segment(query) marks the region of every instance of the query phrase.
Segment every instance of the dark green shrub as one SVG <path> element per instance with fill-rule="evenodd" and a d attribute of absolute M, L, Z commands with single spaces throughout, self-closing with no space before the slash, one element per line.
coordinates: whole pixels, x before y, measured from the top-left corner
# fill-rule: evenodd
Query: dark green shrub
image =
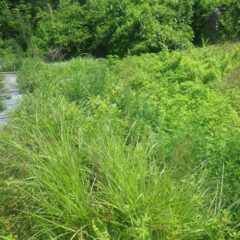
<path fill-rule="evenodd" d="M 78 55 L 85 52 L 86 46 L 86 41 L 89 41 L 89 35 L 87 29 L 83 26 L 85 25 L 83 11 L 81 7 L 77 2 L 66 4 L 63 3 L 59 6 L 58 11 L 53 11 L 42 13 L 37 17 L 42 20 L 39 23 L 33 40 L 37 48 L 40 53 L 48 51 L 52 49 L 58 48 L 62 50 L 65 57 L 69 57 Z"/>
<path fill-rule="evenodd" d="M 200 44 L 208 42 L 213 43 L 229 40 L 232 41 L 239 40 L 240 35 L 239 30 L 240 22 L 239 24 L 240 14 L 240 6 L 238 0 L 229 0 L 225 1 L 221 0 L 201 0 L 199 1 L 195 1 L 193 8 L 194 10 L 192 25 L 195 37 L 195 43 Z M 215 26 L 211 25 L 215 23 Z"/>
<path fill-rule="evenodd" d="M 14 39 L 19 46 L 21 46 L 22 49 L 27 50 L 27 49 L 30 45 L 32 31 L 31 30 L 31 21 L 30 23 L 31 18 L 29 5 L 21 1 L 17 4 L 12 4 L 10 1 L 4 0 L 0 2 L 0 26 L 1 24 L 0 33 L 0 37 L 4 38 L 3 39 L 3 40 Z"/>
<path fill-rule="evenodd" d="M 109 54 L 115 54 L 122 56 L 129 54 L 139 54 L 149 52 L 159 52 L 166 48 L 173 50 L 178 49 L 185 49 L 190 46 L 193 42 L 199 45 L 207 43 L 213 43 L 225 40 L 239 40 L 239 0 L 230 0 L 226 1 L 220 0 L 199 0 L 182 1 L 178 0 L 174 1 L 168 0 L 164 1 L 150 0 L 145 1 L 137 0 L 125 0 L 121 1 L 113 0 L 91 0 L 83 1 L 71 0 L 53 1 L 49 0 L 39 1 L 20 1 L 2 0 L 0 4 L 0 9 L 1 13 L 0 20 L 1 27 L 0 32 L 0 36 L 4 40 L 14 39 L 23 50 L 28 50 L 32 55 L 36 54 L 43 54 L 56 49 L 66 58 L 70 58 L 85 53 L 91 54 L 97 56 L 105 56 Z"/>
<path fill-rule="evenodd" d="M 224 1 L 222 5 L 223 5 L 222 9 L 223 15 L 221 21 L 222 29 L 222 33 L 225 40 L 235 40 L 235 41 L 240 39 L 240 2 L 237 0 L 226 0 L 228 1 Z"/>
<path fill-rule="evenodd" d="M 117 54 L 122 56 L 128 53 L 132 53 L 137 54 L 145 52 L 158 52 L 164 48 L 175 49 L 183 49 L 189 46 L 193 37 L 190 25 L 192 13 L 192 1 L 188 1 L 187 3 L 166 1 L 162 3 L 158 1 L 137 1 L 123 0 L 125 1 L 103 0 L 99 1 L 91 0 L 80 6 L 77 2 L 71 3 L 64 0 L 57 10 L 48 14 L 39 22 L 34 40 L 35 44 L 40 50 L 47 51 L 54 48 L 62 48 L 67 57 L 78 55 L 85 52 L 100 56 L 104 56 L 108 54 Z"/>

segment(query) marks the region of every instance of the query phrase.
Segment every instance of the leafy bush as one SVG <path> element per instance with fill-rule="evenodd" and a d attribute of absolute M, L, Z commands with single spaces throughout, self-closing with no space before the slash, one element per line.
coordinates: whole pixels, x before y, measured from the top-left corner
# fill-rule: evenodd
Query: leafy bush
<path fill-rule="evenodd" d="M 4 40 L 15 39 L 16 43 L 20 46 L 25 50 L 30 46 L 31 32 L 31 24 L 30 20 L 31 18 L 29 5 L 24 3 L 25 2 L 21 1 L 17 4 L 12 5 L 10 2 L 11 1 L 3 0 L 0 3 L 0 23 L 1 27 L 0 32 L 0 37 Z"/>
<path fill-rule="evenodd" d="M 54 11 L 54 15 L 50 10 L 51 13 L 45 12 L 38 16 L 39 19 L 42 19 L 38 25 L 35 36 L 34 36 L 33 40 L 35 44 L 40 52 L 46 52 L 51 49 L 58 48 L 62 49 L 65 55 L 69 57 L 84 52 L 85 43 L 89 38 L 87 30 L 83 27 L 85 23 L 83 19 L 83 12 L 81 7 L 77 2 L 65 5 L 63 0 L 63 4 L 61 4 L 58 11 Z"/>
<path fill-rule="evenodd" d="M 229 40 L 234 41 L 239 40 L 240 35 L 239 34 L 239 22 L 240 10 L 239 1 L 235 0 L 230 0 L 226 1 L 220 0 L 202 0 L 198 1 L 194 1 L 193 12 L 194 10 L 192 25 L 195 37 L 195 43 L 202 44 L 202 41 L 213 43 L 220 42 L 220 41 Z M 213 15 L 215 12 L 215 18 Z M 214 26 L 210 25 L 217 24 Z"/>
<path fill-rule="evenodd" d="M 120 56 L 124 56 L 128 54 L 155 53 L 167 48 L 172 50 L 181 49 L 185 49 L 192 45 L 192 42 L 199 45 L 206 43 L 219 42 L 225 40 L 239 40 L 239 0 L 198 0 L 182 1 L 178 0 L 174 1 L 169 0 L 165 1 L 149 0 L 145 1 L 135 0 L 124 0 L 120 1 L 114 0 L 90 0 L 86 1 L 74 0 L 67 0 L 57 1 L 53 0 L 35 1 L 23 1 L 2 0 L 0 4 L 0 23 L 1 27 L 0 32 L 0 37 L 5 41 L 14 39 L 18 45 L 25 51 L 29 51 L 33 55 L 43 55 L 57 49 L 66 59 L 86 53 L 98 56 L 105 56 L 111 54 L 116 54 Z"/>
<path fill-rule="evenodd" d="M 224 1 L 223 6 L 223 16 L 221 21 L 222 29 L 223 34 L 225 39 L 238 40 L 240 39 L 240 31 L 239 27 L 240 23 L 240 2 L 237 0 L 227 0 L 229 1 Z"/>
<path fill-rule="evenodd" d="M 120 56 L 128 54 L 137 54 L 149 52 L 158 52 L 166 48 L 171 49 L 184 49 L 190 46 L 193 39 L 195 43 L 202 44 L 202 41 L 207 42 L 215 42 L 225 40 L 235 40 L 239 39 L 238 23 L 239 21 L 239 10 L 238 1 L 234 0 L 224 1 L 220 0 L 216 1 L 212 0 L 190 1 L 166 1 L 162 2 L 156 1 L 139 1 L 123 0 L 125 1 L 105 0 L 98 1 L 92 0 L 81 3 L 78 1 L 62 1 L 56 10 L 49 13 L 45 12 L 39 19 L 35 36 L 34 41 L 40 52 L 46 52 L 55 48 L 59 48 L 65 53 L 66 57 L 77 56 L 83 53 L 88 53 L 99 56 L 105 56 L 109 54 L 116 54 Z M 216 16 L 211 18 L 214 12 Z"/>
<path fill-rule="evenodd" d="M 128 53 L 157 52 L 166 47 L 173 49 L 180 48 L 182 49 L 190 45 L 192 37 L 192 32 L 189 26 L 192 14 L 192 1 L 183 4 L 179 1 L 173 3 L 169 1 L 162 3 L 158 1 L 137 1 L 137 2 L 126 0 L 122 1 L 104 0 L 99 1 L 91 0 L 82 5 L 77 2 L 63 1 L 57 10 L 48 14 L 39 22 L 34 40 L 35 43 L 40 50 L 46 51 L 53 48 L 62 48 L 64 53 L 69 57 L 78 55 L 85 52 L 101 56 L 108 54 L 113 54 L 124 55 Z"/>

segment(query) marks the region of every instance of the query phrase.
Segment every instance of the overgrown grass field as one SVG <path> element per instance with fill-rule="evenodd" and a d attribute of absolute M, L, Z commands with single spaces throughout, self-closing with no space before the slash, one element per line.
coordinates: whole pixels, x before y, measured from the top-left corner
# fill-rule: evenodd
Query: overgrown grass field
<path fill-rule="evenodd" d="M 25 93 L 24 99 L 12 118 L 11 122 L 0 137 L 1 144 L 0 159 L 0 231 L 3 239 L 57 239 L 146 240 L 239 239 L 240 197 L 240 122 L 239 114 L 240 98 L 239 94 L 240 86 L 240 54 L 239 45 L 230 45 L 196 48 L 186 51 L 164 52 L 157 54 L 147 54 L 122 58 L 110 57 L 106 59 L 78 58 L 62 63 L 48 64 L 36 59 L 28 59 L 22 66 L 18 74 L 18 80 L 21 88 Z"/>

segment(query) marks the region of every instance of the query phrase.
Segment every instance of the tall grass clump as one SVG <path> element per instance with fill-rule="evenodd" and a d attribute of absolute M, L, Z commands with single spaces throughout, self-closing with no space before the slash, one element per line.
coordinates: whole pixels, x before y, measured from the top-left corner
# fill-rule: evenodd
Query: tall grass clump
<path fill-rule="evenodd" d="M 110 57 L 106 60 L 99 60 L 88 58 L 79 58 L 56 64 L 47 64 L 37 60 L 27 60 L 19 72 L 19 83 L 25 94 L 23 101 L 15 113 L 8 127 L 1 136 L 0 167 L 0 186 L 2 193 L 0 200 L 0 219 L 2 235 L 23 239 L 124 239 L 128 240 L 189 239 L 239 239 L 239 170 L 240 142 L 239 113 L 234 104 L 236 97 L 235 87 L 229 83 L 229 78 L 235 78 L 233 73 L 239 64 L 239 49 L 234 47 L 227 50 L 225 46 L 208 48 L 196 49 L 185 52 L 171 52 L 165 51 L 159 54 L 149 54 L 121 59 Z M 226 84 L 230 87 L 222 89 Z"/>
<path fill-rule="evenodd" d="M 18 171 L 18 181 L 10 181 L 10 188 L 15 189 L 18 199 L 14 199 L 16 211 L 14 219 L 16 226 L 21 225 L 17 233 L 26 238 L 44 239 L 48 238 L 77 239 L 81 238 L 92 239 L 156 239 L 160 238 L 181 239 L 189 239 L 203 236 L 210 239 L 213 230 L 220 236 L 221 232 L 216 224 L 219 220 L 218 209 L 214 212 L 210 204 L 215 205 L 214 195 L 205 192 L 206 182 L 204 174 L 199 175 L 197 170 L 184 175 L 180 178 L 176 177 L 174 171 L 169 168 L 161 168 L 158 163 L 159 159 L 153 156 L 154 146 L 149 139 L 151 133 L 146 132 L 145 138 L 141 139 L 133 124 L 131 131 L 125 134 L 120 127 L 120 123 L 116 125 L 107 115 L 101 120 L 87 116 L 87 111 L 68 104 L 65 100 L 56 98 L 46 102 L 43 96 L 38 96 L 36 101 L 35 96 L 25 100 L 25 104 L 32 109 L 31 115 L 26 108 L 22 108 L 19 113 L 21 117 L 16 117 L 13 124 L 21 124 L 22 128 L 15 129 L 15 140 L 8 143 L 15 157 L 12 163 Z M 132 137 L 132 142 L 126 145 L 127 138 Z M 5 204 L 12 205 L 7 198 Z"/>
<path fill-rule="evenodd" d="M 75 102 L 87 100 L 93 97 L 98 96 L 102 96 L 107 93 L 113 83 L 112 78 L 107 67 L 108 64 L 106 60 L 94 60 L 90 58 L 81 59 L 81 58 L 66 62 L 62 62 L 53 64 L 42 63 L 39 59 L 26 59 L 24 62 L 18 77 L 21 89 L 27 92 L 32 92 L 36 89 L 42 88 L 40 89 L 47 94 L 50 94 L 49 88 L 53 87 L 52 93 L 59 91 L 55 94 L 60 94 L 65 96 L 71 101 L 75 101 Z"/>

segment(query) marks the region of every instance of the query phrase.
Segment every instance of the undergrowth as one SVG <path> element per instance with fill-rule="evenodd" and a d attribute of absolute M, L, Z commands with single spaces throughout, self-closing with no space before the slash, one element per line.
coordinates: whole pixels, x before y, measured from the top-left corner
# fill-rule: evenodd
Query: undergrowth
<path fill-rule="evenodd" d="M 25 94 L 23 101 L 14 115 L 11 122 L 1 137 L 0 164 L 1 162 L 0 230 L 5 239 L 127 239 L 152 240 L 164 239 L 217 239 L 239 239 L 239 183 L 240 169 L 239 164 L 240 148 L 238 80 L 238 70 L 240 55 L 237 45 L 229 47 L 224 46 L 208 47 L 181 52 L 172 52 L 164 51 L 159 54 L 148 54 L 120 59 L 113 56 L 105 60 L 88 58 L 78 58 L 67 62 L 47 64 L 37 59 L 29 59 L 23 64 L 18 76 L 20 85 Z"/>
<path fill-rule="evenodd" d="M 21 48 L 11 41 L 7 41 L 5 42 L 0 39 L 0 72 L 14 72 L 18 70 L 21 66 L 22 61 L 26 54 L 20 49 Z"/>

